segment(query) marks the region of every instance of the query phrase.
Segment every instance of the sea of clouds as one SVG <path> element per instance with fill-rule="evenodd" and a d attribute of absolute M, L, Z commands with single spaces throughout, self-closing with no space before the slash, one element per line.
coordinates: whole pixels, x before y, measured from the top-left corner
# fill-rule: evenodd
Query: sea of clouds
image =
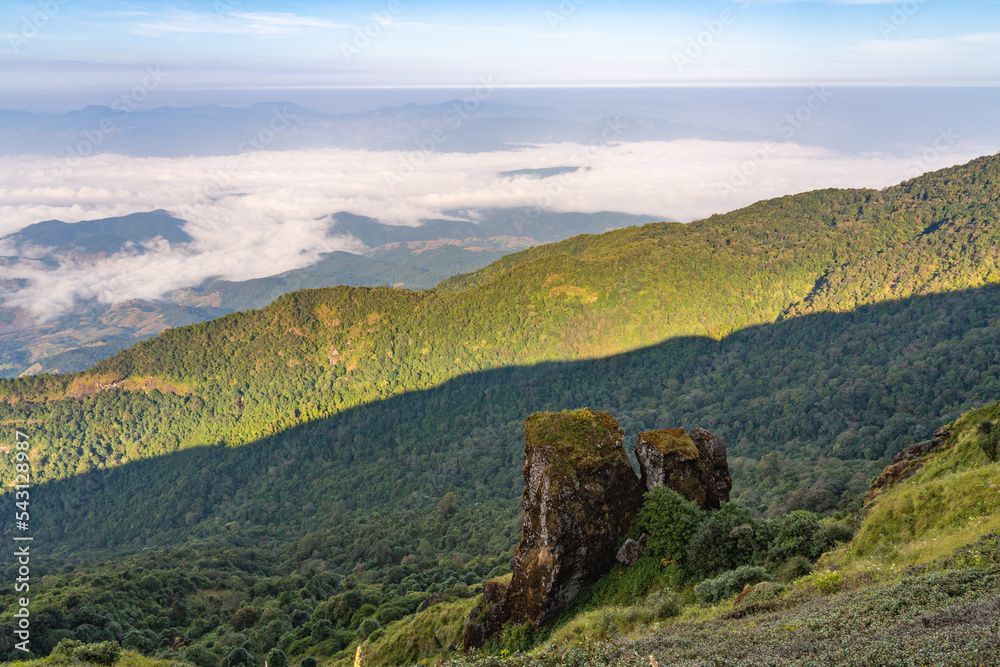
<path fill-rule="evenodd" d="M 175 158 L 134 158 L 113 153 L 73 159 L 24 156 L 0 157 L 0 236 L 42 220 L 83 221 L 163 209 L 188 222 L 185 229 L 194 241 L 181 247 L 153 241 L 141 256 L 131 251 L 100 259 L 64 259 L 57 270 L 25 262 L 0 268 L 0 279 L 27 278 L 28 287 L 6 294 L 7 305 L 24 307 L 43 319 L 54 317 L 86 299 L 114 303 L 136 298 L 156 299 L 175 289 L 196 285 L 213 276 L 239 281 L 308 266 L 328 251 L 364 252 L 357 239 L 328 235 L 329 215 L 340 211 L 369 216 L 390 224 L 417 225 L 422 219 L 448 217 L 448 211 L 494 208 L 523 209 L 528 237 L 533 209 L 585 213 L 613 211 L 687 221 L 729 211 L 762 199 L 829 187 L 885 187 L 927 171 L 960 163 L 989 152 L 979 147 L 941 142 L 919 155 L 900 157 L 885 154 L 853 155 L 791 143 L 682 140 L 667 142 L 538 145 L 517 150 L 477 154 L 333 149 L 253 152 L 235 156 Z M 563 166 L 581 167 L 577 171 L 548 178 L 500 176 L 500 172 Z"/>

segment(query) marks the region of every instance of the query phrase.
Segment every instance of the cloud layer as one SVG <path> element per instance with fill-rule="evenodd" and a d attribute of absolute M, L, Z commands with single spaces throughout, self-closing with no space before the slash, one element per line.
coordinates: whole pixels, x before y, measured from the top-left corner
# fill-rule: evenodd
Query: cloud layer
<path fill-rule="evenodd" d="M 28 278 L 29 287 L 7 296 L 8 305 L 24 306 L 41 317 L 52 317 L 89 298 L 110 304 L 134 298 L 155 299 L 174 289 L 194 285 L 213 275 L 240 281 L 309 265 L 323 252 L 363 250 L 355 239 L 328 237 L 326 215 L 341 211 L 370 216 L 388 223 L 413 225 L 426 218 L 447 217 L 447 211 L 500 207 L 575 212 L 617 211 L 688 221 L 738 208 L 761 199 L 828 187 L 884 187 L 929 170 L 964 162 L 988 151 L 941 141 L 911 159 L 877 155 L 850 157 L 824 149 L 787 143 L 684 141 L 593 145 L 553 144 L 503 152 L 474 154 L 333 149 L 251 153 L 235 157 L 141 158 L 105 154 L 78 160 L 20 157 L 0 158 L 0 236 L 48 218 L 72 222 L 164 208 L 189 223 L 185 228 L 195 241 L 180 248 L 161 243 L 142 256 L 123 254 L 103 259 L 67 260 L 55 271 L 25 265 L 0 268 L 0 278 Z M 500 176 L 500 172 L 570 166 L 583 168 L 548 178 Z"/>

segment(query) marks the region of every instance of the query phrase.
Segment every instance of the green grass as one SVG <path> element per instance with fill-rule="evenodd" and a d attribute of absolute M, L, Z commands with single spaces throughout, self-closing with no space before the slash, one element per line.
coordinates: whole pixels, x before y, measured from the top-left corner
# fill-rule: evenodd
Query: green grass
<path fill-rule="evenodd" d="M 456 655 L 462 648 L 462 634 L 466 617 L 481 598 L 477 597 L 449 603 L 439 603 L 422 612 L 391 623 L 377 640 L 367 642 L 361 646 L 367 665 L 393 665 L 436 664 L 437 660 Z M 338 660 L 333 665 L 353 664 L 347 661 Z"/>
<path fill-rule="evenodd" d="M 978 444 L 977 423 L 1000 414 L 1000 402 L 965 414 L 954 425 L 948 449 L 931 454 L 920 471 L 907 480 L 883 494 L 869 513 L 853 541 L 825 559 L 823 563 L 855 571 L 867 569 L 890 571 L 939 558 L 1000 528 L 1000 465 L 990 462 Z"/>

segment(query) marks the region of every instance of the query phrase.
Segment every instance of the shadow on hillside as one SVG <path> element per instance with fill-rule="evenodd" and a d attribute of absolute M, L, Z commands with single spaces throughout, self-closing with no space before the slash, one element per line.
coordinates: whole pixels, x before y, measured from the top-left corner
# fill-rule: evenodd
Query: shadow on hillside
<path fill-rule="evenodd" d="M 817 461 L 878 459 L 927 434 L 976 402 L 1000 399 L 1000 327 L 1000 286 L 913 298 L 838 314 L 824 313 L 746 329 L 721 340 L 683 337 L 611 358 L 501 369 L 462 376 L 432 390 L 414 392 L 292 429 L 239 448 L 211 447 L 191 449 L 43 485 L 33 490 L 34 550 L 136 549 L 194 537 L 248 543 L 263 535 L 288 537 L 335 526 L 363 512 L 430 511 L 444 494 L 454 490 L 459 503 L 503 506 L 515 517 L 522 487 L 523 419 L 533 412 L 586 406 L 614 413 L 626 431 L 626 447 L 632 449 L 639 429 L 702 426 L 727 437 L 731 457 L 759 457 L 770 452 Z M 11 545 L 11 524 L 3 524 L 3 542 Z"/>

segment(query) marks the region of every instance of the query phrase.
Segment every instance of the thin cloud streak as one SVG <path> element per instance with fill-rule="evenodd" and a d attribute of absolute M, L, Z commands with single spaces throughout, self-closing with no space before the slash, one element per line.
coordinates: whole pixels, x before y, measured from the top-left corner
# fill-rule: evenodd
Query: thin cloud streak
<path fill-rule="evenodd" d="M 318 29 L 323 30 L 349 28 L 348 24 L 337 23 L 315 17 L 301 16 L 289 13 L 262 13 L 230 12 L 221 17 L 213 14 L 191 12 L 177 12 L 153 22 L 138 22 L 129 29 L 134 34 L 149 36 L 157 36 L 173 34 L 241 34 L 264 35 L 291 35 L 303 29 Z"/>

